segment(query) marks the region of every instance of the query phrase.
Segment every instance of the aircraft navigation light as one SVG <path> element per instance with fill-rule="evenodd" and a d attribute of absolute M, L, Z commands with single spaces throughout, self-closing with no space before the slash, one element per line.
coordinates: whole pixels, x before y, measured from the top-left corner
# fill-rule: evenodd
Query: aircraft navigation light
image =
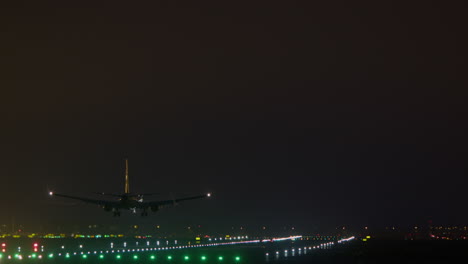
<path fill-rule="evenodd" d="M 53 196 L 54 194 L 51 190 L 49 193 L 50 196 Z"/>
<path fill-rule="evenodd" d="M 211 197 L 211 193 L 207 193 L 207 197 Z"/>

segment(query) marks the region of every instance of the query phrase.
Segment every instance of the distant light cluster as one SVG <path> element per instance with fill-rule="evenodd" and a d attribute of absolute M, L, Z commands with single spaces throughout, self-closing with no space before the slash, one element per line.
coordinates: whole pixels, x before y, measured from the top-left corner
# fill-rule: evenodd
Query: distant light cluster
<path fill-rule="evenodd" d="M 333 246 L 339 243 L 339 244 L 343 243 L 348 242 L 355 239 L 354 235 L 353 237 L 351 237 L 339 240 L 337 243 L 333 242 L 329 242 L 320 244 L 315 246 L 309 246 L 294 248 L 294 247 L 289 249 L 279 250 L 275 251 L 274 254 L 269 254 L 271 253 L 267 252 L 265 254 L 266 259 L 268 262 L 270 255 L 275 255 L 274 256 L 275 260 L 277 260 L 281 257 L 281 253 L 279 252 L 283 252 L 282 256 L 284 257 L 288 257 L 290 253 L 291 256 L 295 256 L 296 253 L 300 255 L 301 254 L 307 254 L 308 250 L 325 249 L 329 249 Z M 282 241 L 280 240 L 275 240 L 278 241 Z"/>

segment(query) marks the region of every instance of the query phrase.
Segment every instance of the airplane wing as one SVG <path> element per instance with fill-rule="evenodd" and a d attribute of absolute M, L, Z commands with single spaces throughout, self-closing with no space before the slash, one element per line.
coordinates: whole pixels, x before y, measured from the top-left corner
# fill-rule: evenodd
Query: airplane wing
<path fill-rule="evenodd" d="M 170 205 L 174 205 L 178 203 L 179 202 L 190 200 L 206 198 L 211 197 L 211 193 L 207 193 L 207 194 L 200 195 L 188 197 L 174 199 L 172 200 L 154 201 L 146 202 L 141 202 L 138 207 L 143 208 L 149 208 L 147 207 L 155 208 L 162 207 Z"/>
<path fill-rule="evenodd" d="M 60 194 L 51 192 L 49 192 L 49 195 L 54 196 L 77 200 L 87 203 L 94 204 L 102 206 L 110 206 L 115 207 L 113 206 L 118 206 L 118 202 L 116 201 L 112 201 L 100 200 L 92 199 L 81 197 L 73 196 L 64 194 Z"/>

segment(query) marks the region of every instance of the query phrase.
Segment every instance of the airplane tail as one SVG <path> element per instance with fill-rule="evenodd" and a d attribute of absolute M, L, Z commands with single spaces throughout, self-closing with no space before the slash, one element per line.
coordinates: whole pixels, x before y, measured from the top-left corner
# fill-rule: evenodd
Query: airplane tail
<path fill-rule="evenodd" d="M 129 194 L 130 193 L 129 188 L 129 184 L 128 167 L 128 159 L 125 159 L 125 167 L 126 165 L 125 174 L 125 194 Z"/>

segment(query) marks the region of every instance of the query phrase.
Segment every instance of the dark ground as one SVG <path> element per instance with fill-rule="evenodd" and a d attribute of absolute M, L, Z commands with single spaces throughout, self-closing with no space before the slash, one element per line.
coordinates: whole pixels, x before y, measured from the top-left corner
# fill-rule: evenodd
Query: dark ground
<path fill-rule="evenodd" d="M 314 253 L 278 261 L 277 263 L 331 263 L 335 264 L 342 263 L 361 263 L 365 264 L 376 263 L 464 263 L 468 257 L 468 241 L 426 241 L 382 240 L 372 240 L 368 242 L 353 242 L 327 250 L 314 251 Z"/>

